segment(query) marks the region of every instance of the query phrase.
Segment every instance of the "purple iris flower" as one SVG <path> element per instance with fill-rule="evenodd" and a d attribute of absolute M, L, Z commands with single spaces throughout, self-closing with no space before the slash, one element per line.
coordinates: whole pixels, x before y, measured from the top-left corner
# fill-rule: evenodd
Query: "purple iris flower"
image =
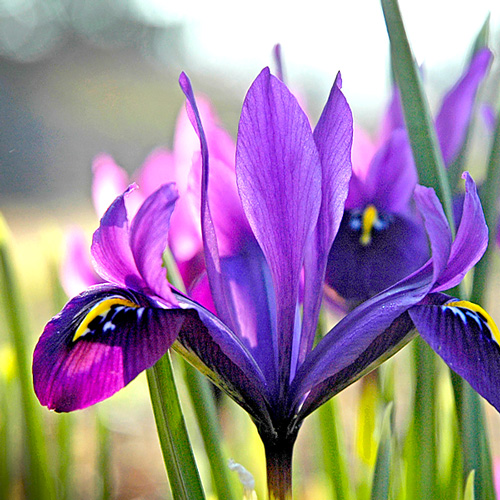
<path fill-rule="evenodd" d="M 355 129 L 353 151 L 353 171 L 344 213 L 340 228 L 331 250 L 326 273 L 326 283 L 351 305 L 365 300 L 395 283 L 421 266 L 429 257 L 428 244 L 423 222 L 413 203 L 413 193 L 418 179 L 410 145 L 403 119 L 399 93 L 395 88 L 378 141 L 380 146 L 377 150 L 362 130 Z M 471 117 L 477 91 L 488 70 L 492 55 L 486 47 L 477 53 L 457 83 L 445 96 L 435 121 L 438 139 L 446 166 L 450 165 L 458 156 L 464 142 Z"/>
<path fill-rule="evenodd" d="M 177 193 L 171 183 L 160 188 L 144 202 L 129 227 L 124 201 L 129 191 L 116 200 L 105 214 L 93 238 L 92 253 L 98 272 L 108 283 L 91 288 L 71 300 L 60 313 L 48 323 L 35 350 L 33 368 L 35 390 L 42 404 L 58 411 L 70 411 L 93 404 L 119 390 L 141 371 L 156 362 L 171 345 L 249 412 L 263 440 L 270 465 L 290 452 L 304 417 L 404 345 L 416 334 L 413 325 L 444 359 L 498 409 L 500 404 L 498 331 L 484 310 L 441 293 L 457 284 L 484 253 L 488 235 L 474 181 L 466 174 L 466 192 L 461 224 L 454 242 L 438 199 L 431 189 L 416 186 L 415 200 L 423 219 L 432 249 L 432 258 L 408 277 L 375 296 L 348 314 L 313 348 L 328 255 L 343 214 L 351 170 L 352 115 L 337 78 L 315 130 L 287 87 L 265 68 L 251 85 L 242 107 L 236 151 L 236 178 L 243 209 L 251 230 L 233 255 L 220 256 L 208 192 L 209 156 L 205 135 L 189 81 L 183 73 L 179 81 L 187 99 L 190 118 L 200 139 L 202 159 L 201 218 L 207 276 L 217 314 L 170 287 L 160 262 Z"/>

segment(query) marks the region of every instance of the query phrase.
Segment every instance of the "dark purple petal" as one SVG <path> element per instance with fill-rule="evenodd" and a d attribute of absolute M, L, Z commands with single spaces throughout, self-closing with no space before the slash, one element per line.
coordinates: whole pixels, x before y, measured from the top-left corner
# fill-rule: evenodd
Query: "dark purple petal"
<path fill-rule="evenodd" d="M 303 419 L 326 401 L 363 376 L 370 372 L 400 350 L 417 335 L 414 325 L 410 319 L 409 314 L 405 312 L 396 318 L 386 330 L 380 331 L 378 335 L 374 337 L 369 345 L 356 357 L 354 361 L 347 365 L 332 376 L 324 380 L 312 389 L 300 406 L 299 419 Z"/>
<path fill-rule="evenodd" d="M 329 97 L 313 135 L 320 157 L 322 169 L 322 192 L 321 205 L 317 224 L 311 240 L 311 249 L 306 254 L 304 264 L 305 273 L 303 315 L 303 319 L 298 361 L 299 365 L 311 348 L 314 339 L 319 311 L 321 304 L 323 283 L 329 250 L 335 237 L 341 221 L 348 190 L 349 181 L 351 174 L 351 152 L 353 133 L 353 122 L 351 110 L 345 98 L 340 89 L 340 72 L 330 92 Z"/>
<path fill-rule="evenodd" d="M 192 124 L 199 138 L 202 160 L 201 201 L 201 221 L 203 244 L 206 268 L 213 300 L 219 317 L 228 325 L 232 327 L 234 323 L 227 301 L 227 294 L 226 285 L 222 275 L 219 252 L 214 224 L 210 210 L 208 196 L 209 164 L 209 156 L 207 142 L 201 121 L 193 91 L 189 80 L 185 73 L 181 73 L 179 80 L 180 85 L 187 99 L 187 111 Z"/>
<path fill-rule="evenodd" d="M 164 355 L 176 338 L 187 316 L 194 313 L 178 309 L 165 309 L 144 295 L 108 285 L 98 285 L 75 297 L 47 324 L 34 352 L 33 363 L 34 388 L 41 404 L 57 411 L 71 411 L 87 407 L 109 397 L 129 383 L 142 371 L 150 367 Z"/>
<path fill-rule="evenodd" d="M 443 155 L 445 164 L 448 165 L 456 158 L 463 144 L 467 130 L 471 117 L 477 91 L 488 70 L 492 56 L 490 49 L 484 48 L 475 55 L 465 73 L 453 88 L 447 94 L 444 99 L 440 110 L 436 119 L 436 130 Z"/>
<path fill-rule="evenodd" d="M 468 381 L 473 388 L 493 405 L 500 412 L 500 335 L 498 329 L 489 315 L 483 310 L 474 304 L 463 301 L 459 301 L 443 294 L 436 294 L 435 302 L 439 301 L 443 305 L 418 305 L 409 310 L 410 315 L 420 334 L 448 365 L 453 370 Z"/>
<path fill-rule="evenodd" d="M 270 268 L 276 296 L 278 344 L 280 355 L 280 384 L 286 384 L 289 378 L 291 353 L 300 273 L 303 263 L 305 247 L 317 221 L 321 200 L 321 165 L 308 120 L 295 99 L 283 83 L 272 75 L 266 67 L 250 87 L 244 102 L 239 125 L 236 159 L 237 182 L 244 209 L 252 229 L 263 251 Z"/>
<path fill-rule="evenodd" d="M 451 250 L 451 254 L 445 270 L 440 274 L 436 284 L 433 288 L 433 291 L 443 291 L 451 288 L 459 284 L 465 275 L 479 260 L 485 252 L 488 242 L 488 228 L 486 224 L 480 200 L 477 191 L 476 185 L 467 171 L 462 176 L 466 182 L 466 191 L 460 224 Z"/>
<path fill-rule="evenodd" d="M 416 217 L 410 218 L 390 214 L 379 213 L 380 229 L 372 228 L 370 243 L 364 246 L 361 242 L 361 214 L 357 211 L 346 211 L 329 255 L 325 282 L 342 297 L 356 303 L 364 301 L 399 281 L 423 265 L 429 257 L 427 236 L 422 221 Z"/>
<path fill-rule="evenodd" d="M 380 210 L 396 213 L 403 213 L 408 211 L 410 200 L 418 180 L 417 174 L 407 133 L 403 127 L 392 132 L 388 139 L 375 155 L 370 165 L 364 185 L 366 203 L 374 204 Z"/>
<path fill-rule="evenodd" d="M 183 326 L 174 347 L 183 356 L 251 414 L 253 418 L 267 426 L 271 425 L 269 413 L 270 390 L 260 369 L 242 341 L 215 316 L 195 302 L 180 294 L 176 294 L 176 298 L 180 306 L 187 309 L 194 309 L 199 314 L 196 318 L 192 316 L 190 321 Z"/>
<path fill-rule="evenodd" d="M 163 185 L 146 199 L 142 205 L 132 223 L 130 233 L 130 245 L 138 271 L 150 289 L 155 293 L 170 303 L 174 302 L 166 275 L 166 270 L 163 266 L 163 260 L 162 256 L 167 246 L 170 218 L 175 206 L 178 194 L 174 183 Z"/>
<path fill-rule="evenodd" d="M 118 196 L 102 217 L 99 228 L 94 232 L 91 250 L 94 266 L 99 275 L 106 281 L 125 287 L 131 286 L 137 289 L 144 285 L 143 281 L 140 277 L 129 244 L 129 225 L 125 203 L 125 198 L 136 186 L 130 186 L 122 195 Z"/>

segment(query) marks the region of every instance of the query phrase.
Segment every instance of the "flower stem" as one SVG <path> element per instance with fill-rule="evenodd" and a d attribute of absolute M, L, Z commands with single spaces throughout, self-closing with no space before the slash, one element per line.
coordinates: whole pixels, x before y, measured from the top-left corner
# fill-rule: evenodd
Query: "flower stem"
<path fill-rule="evenodd" d="M 285 440 L 274 440 L 271 442 L 264 440 L 266 458 L 268 493 L 269 500 L 292 500 L 292 463 L 293 447 L 295 439 L 287 439 Z"/>
<path fill-rule="evenodd" d="M 203 500 L 205 497 L 191 447 L 175 384 L 169 352 L 151 368 L 147 370 L 147 375 L 153 409 L 164 460 L 174 500 Z"/>

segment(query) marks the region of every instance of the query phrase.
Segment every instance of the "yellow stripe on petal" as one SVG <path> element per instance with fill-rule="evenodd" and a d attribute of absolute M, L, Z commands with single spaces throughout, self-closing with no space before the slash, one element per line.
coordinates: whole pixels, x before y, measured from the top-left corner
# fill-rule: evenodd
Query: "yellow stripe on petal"
<path fill-rule="evenodd" d="M 100 317 L 104 318 L 110 310 L 115 305 L 134 308 L 140 307 L 135 303 L 121 297 L 111 297 L 97 303 L 87 314 L 75 333 L 73 338 L 73 342 L 92 331 L 89 327 L 90 323 L 97 318 Z"/>
<path fill-rule="evenodd" d="M 468 301 L 457 301 L 445 304 L 445 307 L 456 307 L 460 308 L 467 309 L 476 313 L 483 320 L 490 331 L 493 338 L 498 345 L 500 345 L 500 332 L 497 326 L 492 318 L 483 308 L 476 304 Z"/>
<path fill-rule="evenodd" d="M 372 239 L 372 230 L 374 226 L 378 220 L 378 213 L 376 207 L 371 204 L 364 209 L 362 216 L 362 233 L 360 239 L 361 245 L 366 246 L 370 244 Z"/>

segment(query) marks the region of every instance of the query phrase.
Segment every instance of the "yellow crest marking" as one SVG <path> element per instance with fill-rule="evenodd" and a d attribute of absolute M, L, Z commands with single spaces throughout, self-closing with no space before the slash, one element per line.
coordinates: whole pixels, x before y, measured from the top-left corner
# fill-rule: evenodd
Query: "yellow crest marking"
<path fill-rule="evenodd" d="M 372 230 L 374 226 L 378 220 L 378 213 L 376 207 L 371 204 L 364 209 L 362 216 L 362 233 L 360 239 L 361 245 L 366 246 L 370 244 L 372 239 Z"/>
<path fill-rule="evenodd" d="M 119 297 L 110 297 L 99 302 L 89 311 L 82 322 L 77 329 L 73 338 L 73 342 L 90 332 L 89 325 L 94 319 L 107 313 L 113 305 L 121 305 L 127 307 L 139 308 L 139 306 L 129 300 Z"/>
<path fill-rule="evenodd" d="M 486 324 L 490 331 L 494 340 L 500 345 L 500 332 L 497 326 L 492 318 L 483 308 L 476 304 L 468 301 L 458 301 L 445 304 L 443 304 L 447 307 L 456 307 L 468 309 L 477 313 L 486 321 Z"/>

